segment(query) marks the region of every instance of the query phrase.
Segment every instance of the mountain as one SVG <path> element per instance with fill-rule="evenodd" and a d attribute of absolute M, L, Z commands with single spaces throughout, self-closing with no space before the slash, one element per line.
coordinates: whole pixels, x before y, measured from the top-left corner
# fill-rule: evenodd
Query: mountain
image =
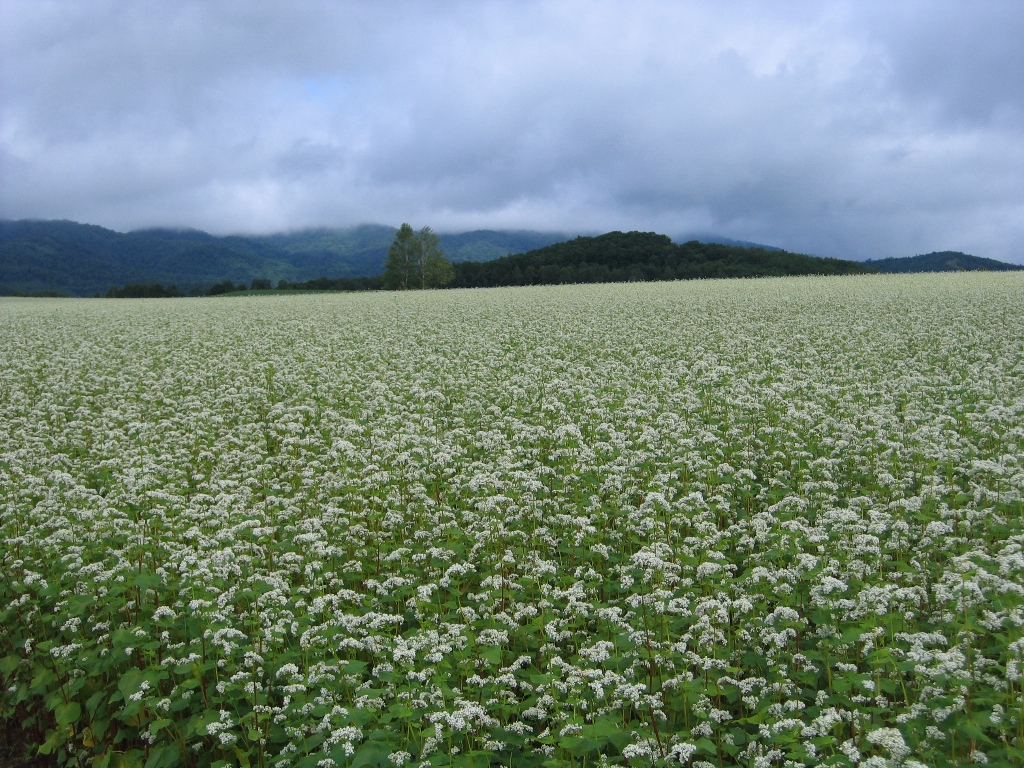
<path fill-rule="evenodd" d="M 675 245 L 668 236 L 647 232 L 612 232 L 595 237 L 580 237 L 521 254 L 508 256 L 482 263 L 464 262 L 455 265 L 455 287 L 469 287 L 577 283 L 823 274 L 861 274 L 876 271 L 860 263 L 773 250 L 693 241 Z"/>
<path fill-rule="evenodd" d="M 1013 264 L 953 251 L 943 251 L 909 257 L 889 258 L 863 261 L 865 265 L 886 273 L 950 272 L 955 271 L 1013 271 L 1024 270 L 1024 265 Z"/>
<path fill-rule="evenodd" d="M 325 276 L 351 278 L 381 274 L 396 228 L 382 225 L 364 225 L 342 229 L 314 229 L 260 236 L 216 236 L 192 229 L 150 229 L 121 233 L 96 226 L 67 221 L 0 221 L 0 293 L 57 291 L 81 297 L 105 292 L 109 287 L 133 283 L 173 284 L 188 292 L 228 280 L 246 284 L 257 278 L 301 282 Z M 442 247 L 452 261 L 481 260 L 529 250 L 566 239 L 566 235 L 540 232 L 479 230 L 474 232 L 440 235 Z"/>
<path fill-rule="evenodd" d="M 570 239 L 570 235 L 559 233 L 551 233 L 522 230 L 506 231 L 476 230 L 460 234 L 440 234 L 441 246 L 447 258 L 453 262 L 481 262 L 536 249 Z"/>
<path fill-rule="evenodd" d="M 749 248 L 759 248 L 768 251 L 782 251 L 783 249 L 749 241 L 739 240 L 713 235 L 695 233 L 672 238 L 674 242 L 681 243 L 695 240 L 703 243 L 728 245 Z"/>
<path fill-rule="evenodd" d="M 95 226 L 65 221 L 0 221 L 0 286 L 6 292 L 36 292 L 52 290 L 79 296 L 106 291 L 110 286 L 128 283 L 173 283 L 184 289 L 190 289 L 228 278 L 242 281 L 257 275 L 278 279 L 291 279 L 299 273 L 277 253 L 271 252 L 241 238 L 218 238 L 196 230 L 143 230 L 125 234 Z"/>

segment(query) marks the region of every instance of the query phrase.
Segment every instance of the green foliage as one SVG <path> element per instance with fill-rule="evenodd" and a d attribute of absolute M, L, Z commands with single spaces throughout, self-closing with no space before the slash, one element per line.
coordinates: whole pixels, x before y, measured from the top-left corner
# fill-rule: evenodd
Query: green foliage
<path fill-rule="evenodd" d="M 381 290 L 384 286 L 383 276 L 372 276 L 374 277 L 334 278 L 322 277 L 307 281 L 290 283 L 286 281 L 279 281 L 277 288 L 281 290 L 318 291 L 356 291 Z"/>
<path fill-rule="evenodd" d="M 112 286 L 108 289 L 105 295 L 106 298 L 171 298 L 184 296 L 175 284 L 166 286 L 158 284 L 128 284 L 122 287 Z"/>
<path fill-rule="evenodd" d="M 384 286 L 391 290 L 406 290 L 415 286 L 413 284 L 418 276 L 418 267 L 422 250 L 422 243 L 412 228 L 408 223 L 403 223 L 399 228 L 388 251 L 388 257 L 385 263 L 384 278 Z"/>
<path fill-rule="evenodd" d="M 424 227 L 419 234 L 421 246 L 419 275 L 420 279 L 419 288 L 439 288 L 447 286 L 454 278 L 454 270 L 450 261 L 445 258 L 440 246 L 440 238 L 428 227 Z"/>
<path fill-rule="evenodd" d="M 454 271 L 451 264 L 444 256 L 440 246 L 440 238 L 428 227 L 423 227 L 419 233 L 415 232 L 409 224 L 402 223 L 389 250 L 383 278 L 383 285 L 390 290 L 402 290 L 444 287 L 454 279 Z"/>
<path fill-rule="evenodd" d="M 207 295 L 218 295 L 246 290 L 245 284 L 243 283 L 236 285 L 230 280 L 226 280 L 210 287 L 206 292 Z"/>
<path fill-rule="evenodd" d="M 12 289 L 5 286 L 0 285 L 0 296 L 7 296 L 27 298 L 69 298 L 68 294 L 54 290 L 24 291 Z"/>

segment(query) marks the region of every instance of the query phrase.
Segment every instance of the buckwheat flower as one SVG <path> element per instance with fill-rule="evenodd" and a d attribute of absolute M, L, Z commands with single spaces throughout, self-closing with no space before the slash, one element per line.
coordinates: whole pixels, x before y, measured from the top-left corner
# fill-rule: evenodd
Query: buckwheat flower
<path fill-rule="evenodd" d="M 1000 704 L 994 704 L 990 715 L 990 719 L 994 725 L 999 725 L 1002 721 L 1003 715 L 1005 714 L 1005 710 Z"/>
<path fill-rule="evenodd" d="M 687 763 L 698 750 L 698 746 L 685 742 L 680 742 L 671 746 L 666 757 L 669 762 L 677 762 L 681 764 Z"/>
<path fill-rule="evenodd" d="M 714 732 L 709 723 L 705 722 L 701 722 L 691 729 L 691 734 L 699 738 L 709 738 L 713 736 Z"/>
<path fill-rule="evenodd" d="M 141 701 L 147 691 L 152 687 L 148 680 L 143 680 L 140 684 L 139 690 L 128 697 L 129 701 Z"/>
<path fill-rule="evenodd" d="M 477 643 L 482 645 L 493 646 L 502 646 L 507 644 L 509 640 L 509 636 L 508 632 L 504 630 L 484 629 L 477 636 Z"/>
<path fill-rule="evenodd" d="M 866 737 L 869 742 L 879 747 L 888 751 L 893 760 L 899 761 L 906 757 L 910 754 L 910 749 L 905 742 L 901 733 L 898 729 L 892 728 L 880 728 L 867 733 Z"/>
<path fill-rule="evenodd" d="M 82 648 L 83 646 L 77 643 L 74 643 L 62 646 L 58 646 L 51 648 L 50 653 L 54 658 L 61 659 L 67 658 Z"/>
<path fill-rule="evenodd" d="M 839 749 L 849 760 L 855 764 L 859 763 L 861 755 L 852 739 L 848 739 L 839 745 Z"/>
<path fill-rule="evenodd" d="M 622 753 L 623 757 L 628 760 L 639 757 L 654 758 L 658 755 L 658 746 L 654 739 L 642 739 L 634 743 L 630 744 L 623 748 Z"/>

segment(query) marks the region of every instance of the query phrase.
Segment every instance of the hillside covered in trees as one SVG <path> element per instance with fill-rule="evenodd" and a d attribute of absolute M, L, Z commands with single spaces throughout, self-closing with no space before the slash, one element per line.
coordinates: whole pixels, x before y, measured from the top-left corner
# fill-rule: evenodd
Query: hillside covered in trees
<path fill-rule="evenodd" d="M 753 248 L 693 241 L 676 245 L 668 236 L 646 232 L 616 232 L 593 237 L 580 237 L 521 254 L 508 256 L 487 262 L 455 264 L 453 287 L 480 287 L 572 283 L 586 283 L 821 274 L 825 275 L 860 274 L 876 271 L 860 263 L 830 258 L 822 258 L 757 247 Z"/>
<path fill-rule="evenodd" d="M 883 272 L 892 273 L 942 272 L 955 271 L 1015 271 L 1024 270 L 1024 266 L 971 255 L 954 251 L 943 251 L 909 257 L 879 259 L 863 262 L 868 266 Z"/>

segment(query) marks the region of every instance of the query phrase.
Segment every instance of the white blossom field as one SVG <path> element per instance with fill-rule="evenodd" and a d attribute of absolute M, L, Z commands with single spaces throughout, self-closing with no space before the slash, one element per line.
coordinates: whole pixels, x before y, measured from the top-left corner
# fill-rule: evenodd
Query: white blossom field
<path fill-rule="evenodd" d="M 22 731 L 29 749 L 61 764 L 96 768 L 410 766 L 695 766 L 1018 766 L 1024 763 L 1024 273 L 771 279 L 453 291 L 151 300 L 0 300 L 0 717 Z"/>

